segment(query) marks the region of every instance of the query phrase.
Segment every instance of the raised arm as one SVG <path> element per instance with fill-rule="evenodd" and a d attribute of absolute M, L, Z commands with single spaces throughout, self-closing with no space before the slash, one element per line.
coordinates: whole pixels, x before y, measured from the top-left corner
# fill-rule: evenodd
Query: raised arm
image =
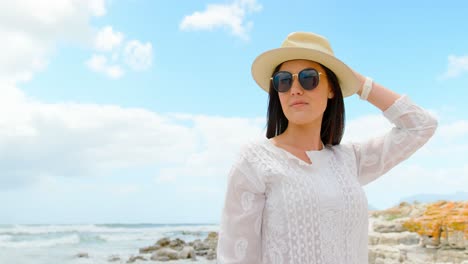
<path fill-rule="evenodd" d="M 245 149 L 241 154 L 239 159 L 232 167 L 229 173 L 227 189 L 221 220 L 217 251 L 217 264 L 257 264 L 261 263 L 262 252 L 261 235 L 261 230 L 262 216 L 265 200 L 265 186 L 248 160 L 248 155 L 245 155 Z"/>
<path fill-rule="evenodd" d="M 401 96 L 395 92 L 391 90 L 386 88 L 378 83 L 374 81 L 372 85 L 372 88 L 368 96 L 367 100 L 382 111 L 386 110 Z M 358 78 L 361 84 L 359 89 L 357 93 L 360 97 L 365 81 L 365 77 L 357 72 L 354 72 Z"/>
<path fill-rule="evenodd" d="M 356 156 L 358 171 L 358 178 L 361 185 L 365 185 L 379 177 L 399 163 L 410 156 L 430 139 L 434 133 L 438 124 L 437 120 L 427 111 L 413 103 L 407 96 L 401 96 L 377 83 L 373 81 L 373 86 L 368 96 L 367 100 L 374 105 L 383 111 L 385 117 L 394 124 L 393 128 L 383 136 L 370 139 L 363 143 L 359 144 L 353 144 L 353 148 Z M 361 75 L 355 72 L 355 73 L 364 85 L 365 78 Z M 362 84 L 357 94 L 361 95 L 362 90 Z"/>

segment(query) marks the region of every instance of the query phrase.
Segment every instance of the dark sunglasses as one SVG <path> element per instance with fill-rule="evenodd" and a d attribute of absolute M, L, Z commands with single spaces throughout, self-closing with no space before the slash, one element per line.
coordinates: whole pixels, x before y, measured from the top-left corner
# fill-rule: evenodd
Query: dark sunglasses
<path fill-rule="evenodd" d="M 300 84 L 306 90 L 312 90 L 318 86 L 320 80 L 319 75 L 327 76 L 324 74 L 319 72 L 315 69 L 311 68 L 307 68 L 302 70 L 297 74 L 293 74 L 287 71 L 280 71 L 274 74 L 271 78 L 274 89 L 279 92 L 287 92 L 292 86 L 294 76 L 297 76 Z"/>

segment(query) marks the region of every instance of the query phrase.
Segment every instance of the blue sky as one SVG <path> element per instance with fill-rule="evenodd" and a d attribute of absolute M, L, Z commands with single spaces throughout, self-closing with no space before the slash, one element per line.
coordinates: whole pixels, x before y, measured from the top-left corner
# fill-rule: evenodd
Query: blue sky
<path fill-rule="evenodd" d="M 279 46 L 288 33 L 295 31 L 310 31 L 326 36 L 330 41 L 336 56 L 354 69 L 401 94 L 405 94 L 438 117 L 440 126 L 433 139 L 412 157 L 365 188 L 370 204 L 378 208 L 387 208 L 405 197 L 420 193 L 445 194 L 465 190 L 468 185 L 468 140 L 467 96 L 468 78 L 468 38 L 463 33 L 468 22 L 465 3 L 386 1 L 270 1 L 250 0 L 212 1 L 86 0 L 51 0 L 45 1 L 21 0 L 0 4 L 0 105 L 0 223 L 219 223 L 224 197 L 227 173 L 239 147 L 248 140 L 262 135 L 265 123 L 267 94 L 256 85 L 250 75 L 250 66 L 255 57 L 262 52 Z M 346 99 L 347 125 L 344 141 L 360 141 L 383 133 L 391 127 L 375 107 L 353 96 Z"/>

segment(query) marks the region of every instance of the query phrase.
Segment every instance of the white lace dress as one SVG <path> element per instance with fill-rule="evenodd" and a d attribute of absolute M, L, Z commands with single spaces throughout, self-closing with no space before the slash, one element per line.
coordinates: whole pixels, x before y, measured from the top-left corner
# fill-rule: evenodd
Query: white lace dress
<path fill-rule="evenodd" d="M 313 164 L 310 165 L 283 149 L 276 146 L 268 139 L 255 140 L 243 146 L 229 174 L 224 206 L 221 219 L 217 252 L 217 263 L 268 264 L 363 264 L 368 263 L 368 205 L 363 186 L 374 180 L 408 157 L 424 144 L 433 134 L 437 126 L 437 120 L 425 110 L 414 104 L 405 94 L 382 114 L 396 126 L 382 137 L 374 138 L 359 144 L 352 143 L 333 146 L 326 146 L 320 151 L 306 151 Z"/>

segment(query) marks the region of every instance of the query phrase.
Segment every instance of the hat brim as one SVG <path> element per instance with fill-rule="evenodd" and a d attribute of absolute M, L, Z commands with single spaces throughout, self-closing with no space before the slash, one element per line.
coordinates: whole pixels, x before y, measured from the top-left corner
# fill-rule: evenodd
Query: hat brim
<path fill-rule="evenodd" d="M 282 48 L 272 49 L 261 54 L 255 59 L 252 65 L 251 72 L 254 79 L 261 88 L 267 92 L 269 92 L 270 84 L 270 79 L 275 68 L 280 64 L 286 61 L 300 59 L 315 61 L 329 68 L 337 76 L 342 92 L 344 98 L 355 93 L 358 89 L 359 81 L 351 69 L 344 63 L 333 56 L 319 51 L 306 48 L 294 47 L 284 47 Z"/>

